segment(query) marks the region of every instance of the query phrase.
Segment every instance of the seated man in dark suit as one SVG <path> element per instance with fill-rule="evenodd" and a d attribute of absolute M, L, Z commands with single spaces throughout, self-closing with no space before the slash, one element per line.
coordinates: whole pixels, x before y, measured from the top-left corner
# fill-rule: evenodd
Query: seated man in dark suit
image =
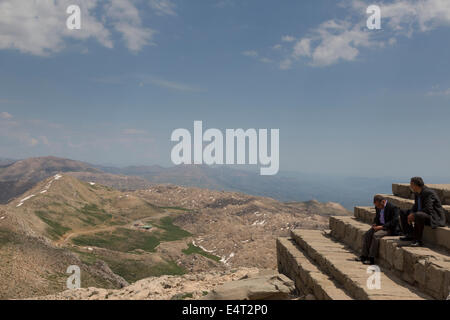
<path fill-rule="evenodd" d="M 423 234 L 424 225 L 430 225 L 433 229 L 437 227 L 444 227 L 446 223 L 445 218 L 445 212 L 442 206 L 439 198 L 435 191 L 425 186 L 422 178 L 418 177 L 411 178 L 410 187 L 415 194 L 415 202 L 411 210 L 403 211 L 400 214 L 401 227 L 405 236 L 400 239 L 406 241 L 413 241 L 411 246 L 418 247 L 423 246 L 422 238 Z"/>
<path fill-rule="evenodd" d="M 376 256 L 377 258 L 380 239 L 385 236 L 394 236 L 398 234 L 399 230 L 398 220 L 399 218 L 399 208 L 390 203 L 381 195 L 376 195 L 374 198 L 374 203 L 376 211 L 376 215 L 373 222 L 373 226 L 367 232 L 364 237 L 363 242 L 362 254 L 356 260 L 368 265 L 374 265 Z"/>

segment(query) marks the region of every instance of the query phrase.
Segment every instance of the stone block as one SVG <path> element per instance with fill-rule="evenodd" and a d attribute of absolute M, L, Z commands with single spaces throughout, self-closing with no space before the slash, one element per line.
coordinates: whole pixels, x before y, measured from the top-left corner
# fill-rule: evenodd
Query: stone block
<path fill-rule="evenodd" d="M 426 283 L 426 261 L 422 259 L 420 260 L 418 260 L 416 264 L 414 266 L 414 279 L 418 282 L 421 287 L 425 287 Z"/>
<path fill-rule="evenodd" d="M 427 263 L 426 274 L 426 287 L 427 291 L 428 291 L 435 296 L 441 296 L 442 299 L 444 299 L 444 292 L 445 274 L 445 270 L 441 270 L 443 269 L 437 267 L 431 263 Z"/>
<path fill-rule="evenodd" d="M 395 247 L 393 246 L 395 248 L 394 251 L 394 262 L 393 264 L 395 269 L 401 271 L 403 271 L 404 255 L 404 251 L 396 246 Z"/>

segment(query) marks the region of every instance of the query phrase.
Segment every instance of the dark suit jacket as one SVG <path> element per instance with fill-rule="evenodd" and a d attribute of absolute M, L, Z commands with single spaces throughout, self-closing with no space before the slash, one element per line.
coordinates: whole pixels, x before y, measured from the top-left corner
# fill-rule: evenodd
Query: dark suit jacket
<path fill-rule="evenodd" d="M 442 206 L 439 198 L 435 191 L 425 186 L 420 194 L 415 194 L 415 202 L 413 208 L 410 210 L 413 212 L 418 212 L 418 200 L 420 197 L 421 205 L 421 211 L 431 216 L 431 220 L 430 223 L 432 228 L 440 227 L 444 227 L 446 224 L 445 212 Z"/>
<path fill-rule="evenodd" d="M 388 201 L 385 207 L 384 212 L 385 223 L 383 226 L 383 230 L 389 231 L 392 235 L 397 235 L 399 231 L 399 219 L 400 209 L 396 206 L 392 204 Z M 378 226 L 382 225 L 380 219 L 380 214 L 381 210 L 375 207 L 376 211 L 376 215 L 374 219 L 373 224 L 377 225 Z"/>

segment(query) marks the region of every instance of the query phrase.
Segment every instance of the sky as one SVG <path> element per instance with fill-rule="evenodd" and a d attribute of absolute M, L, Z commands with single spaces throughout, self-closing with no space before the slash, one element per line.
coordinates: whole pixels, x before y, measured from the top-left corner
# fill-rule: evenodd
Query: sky
<path fill-rule="evenodd" d="M 247 0 L 0 0 L 0 157 L 15 159 L 51 155 L 107 165 L 171 165 L 170 153 L 175 143 L 169 139 L 176 128 L 186 128 L 192 132 L 195 119 L 203 121 L 204 128 L 233 129 L 280 129 L 280 171 L 288 171 L 359 176 L 450 176 L 450 0 L 353 1 Z M 381 7 L 381 30 L 368 30 L 366 9 L 371 3 Z M 68 30 L 66 8 L 73 4 L 81 7 L 81 30 Z"/>

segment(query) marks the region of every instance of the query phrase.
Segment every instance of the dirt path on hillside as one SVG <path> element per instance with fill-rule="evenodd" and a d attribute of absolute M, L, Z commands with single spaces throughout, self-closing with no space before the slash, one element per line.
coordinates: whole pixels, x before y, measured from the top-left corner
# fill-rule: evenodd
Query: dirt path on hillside
<path fill-rule="evenodd" d="M 80 230 L 68 233 L 63 235 L 63 237 L 55 242 L 56 245 L 61 246 L 67 244 L 67 243 L 71 238 L 82 235 L 107 231 L 112 231 L 116 230 L 119 226 L 109 226 L 110 227 L 105 227 L 101 228 L 86 230 Z M 124 226 L 120 226 L 121 227 L 126 227 Z"/>
<path fill-rule="evenodd" d="M 118 228 L 134 229 L 134 225 L 141 222 L 145 222 L 149 220 L 159 220 L 165 217 L 170 216 L 171 212 L 164 212 L 145 218 L 136 220 L 127 224 L 123 225 L 109 226 L 100 227 L 93 229 L 83 229 L 64 234 L 62 238 L 54 242 L 58 246 L 62 246 L 67 244 L 70 239 L 77 236 L 95 233 L 110 231 L 114 231 Z"/>

